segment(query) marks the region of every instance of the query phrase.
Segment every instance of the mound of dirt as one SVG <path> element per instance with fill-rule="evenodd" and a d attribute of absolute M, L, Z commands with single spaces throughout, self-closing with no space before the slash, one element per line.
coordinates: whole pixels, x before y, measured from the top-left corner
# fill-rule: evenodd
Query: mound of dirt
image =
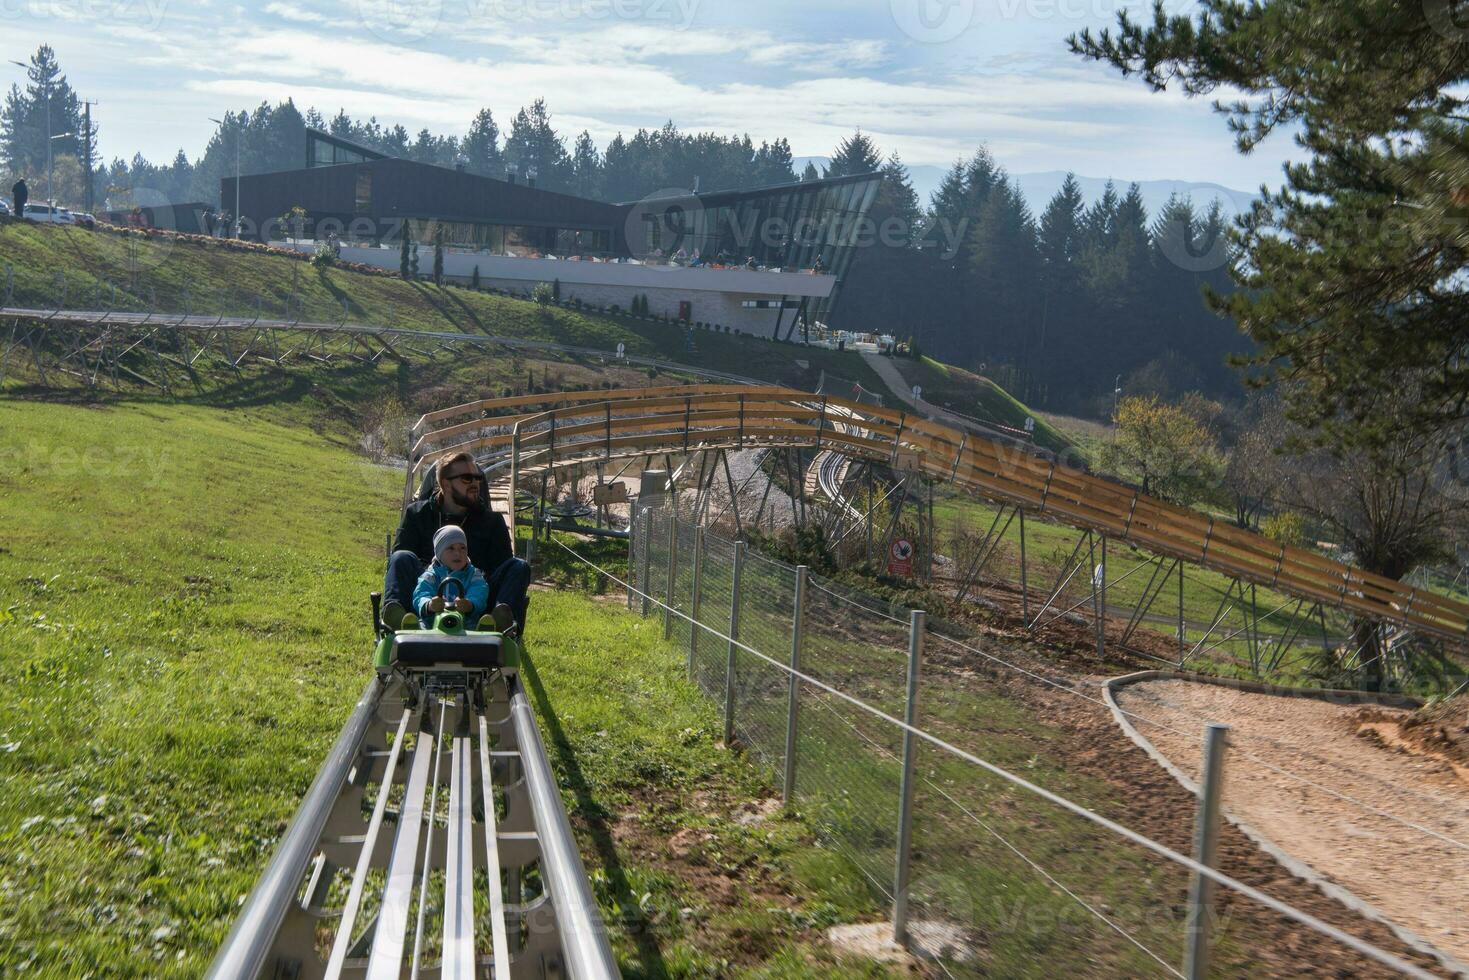
<path fill-rule="evenodd" d="M 1469 766 L 1469 695 L 1462 695 L 1456 698 L 1423 708 L 1399 720 L 1399 735 L 1406 742 L 1427 753 L 1440 755 L 1460 765 Z"/>

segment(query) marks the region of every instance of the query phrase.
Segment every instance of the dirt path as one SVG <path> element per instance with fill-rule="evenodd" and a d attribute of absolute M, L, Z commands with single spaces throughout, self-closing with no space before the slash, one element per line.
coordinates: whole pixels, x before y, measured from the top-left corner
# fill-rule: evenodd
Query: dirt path
<path fill-rule="evenodd" d="M 1469 963 L 1469 786 L 1446 760 L 1415 753 L 1382 734 L 1397 711 L 1248 692 L 1179 680 L 1160 680 L 1131 685 L 1117 692 L 1120 707 L 1158 724 L 1137 723 L 1138 730 L 1167 758 L 1192 778 L 1198 774 L 1202 726 L 1214 720 L 1232 725 L 1224 795 L 1224 808 L 1292 856 L 1377 908 L 1384 915 L 1460 961 Z"/>

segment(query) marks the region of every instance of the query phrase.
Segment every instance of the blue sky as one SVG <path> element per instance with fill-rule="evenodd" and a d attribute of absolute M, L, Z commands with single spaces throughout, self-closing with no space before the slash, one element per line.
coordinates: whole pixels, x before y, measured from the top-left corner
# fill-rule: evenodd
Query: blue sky
<path fill-rule="evenodd" d="M 181 147 L 195 158 L 213 129 L 208 116 L 290 96 L 331 116 L 339 108 L 409 128 L 462 133 L 479 106 L 488 105 L 505 128 L 518 107 L 544 95 L 559 130 L 569 137 L 586 127 L 601 146 L 614 134 L 674 120 L 681 128 L 788 138 L 796 155 L 824 155 L 857 125 L 910 164 L 943 166 L 983 142 L 1011 172 L 1070 170 L 1096 177 L 1209 181 L 1244 190 L 1280 182 L 1280 163 L 1295 147 L 1278 135 L 1247 158 L 1239 155 L 1209 102 L 1160 93 L 1068 54 L 1063 38 L 1080 27 L 1110 24 L 1123 5 L 1139 10 L 1139 0 L 786 0 L 263 0 L 247 5 L 216 0 L 0 0 L 0 60 L 25 60 L 43 42 L 53 45 L 72 83 L 85 97 L 97 99 L 103 156 L 143 154 L 161 163 Z M 20 80 L 20 69 L 1 65 L 0 85 Z"/>

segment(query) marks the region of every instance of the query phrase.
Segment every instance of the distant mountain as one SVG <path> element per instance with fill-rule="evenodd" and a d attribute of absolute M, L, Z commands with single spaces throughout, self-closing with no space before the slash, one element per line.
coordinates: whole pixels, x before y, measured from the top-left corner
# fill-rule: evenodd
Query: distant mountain
<path fill-rule="evenodd" d="M 1226 216 L 1230 217 L 1247 209 L 1258 195 L 1254 192 L 1241 191 L 1213 183 L 1181 180 L 1150 180 L 1137 182 L 1149 215 L 1157 215 L 1171 194 L 1190 197 L 1197 210 L 1204 210 L 1214 198 L 1220 200 Z M 1064 171 L 1011 174 L 1033 212 L 1039 215 L 1059 189 L 1066 175 Z M 948 168 L 927 165 L 909 166 L 911 181 L 922 205 L 927 206 L 933 193 L 941 183 Z M 1089 204 L 1101 196 L 1108 179 L 1076 175 L 1085 201 Z M 829 157 L 798 157 L 792 162 L 798 175 L 810 161 L 820 169 L 829 163 Z M 1124 194 L 1131 181 L 1122 177 L 1113 177 L 1119 194 Z"/>

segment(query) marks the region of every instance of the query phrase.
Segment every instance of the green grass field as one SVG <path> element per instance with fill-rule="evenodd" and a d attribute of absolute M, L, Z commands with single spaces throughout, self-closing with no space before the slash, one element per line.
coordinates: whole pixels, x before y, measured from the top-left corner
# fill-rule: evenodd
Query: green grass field
<path fill-rule="evenodd" d="M 678 324 L 555 307 L 541 307 L 529 301 L 456 286 L 437 287 L 427 280 L 415 282 L 341 268 L 317 269 L 308 262 L 278 254 L 172 239 L 154 239 L 0 219 L 0 290 L 5 287 L 7 271 L 13 274 L 14 302 L 22 306 L 182 311 L 255 315 L 323 322 L 348 322 L 454 333 L 486 334 L 552 342 L 613 352 L 623 342 L 628 354 L 660 358 L 700 368 L 744 375 L 773 383 L 813 389 L 822 370 L 858 381 L 875 391 L 883 388 L 859 354 L 775 343 L 764 337 L 688 330 Z"/>
<path fill-rule="evenodd" d="M 365 597 L 381 572 L 383 534 L 395 520 L 398 476 L 333 445 L 275 404 L 271 412 L 145 403 L 100 407 L 0 401 L 0 519 L 8 531 L 0 548 L 0 944 L 0 975 L 199 976 L 259 872 L 367 676 L 369 637 Z M 870 964 L 836 960 L 816 938 L 824 924 L 880 917 L 851 867 L 815 845 L 804 823 L 775 817 L 746 824 L 729 819 L 739 804 L 769 796 L 768 778 L 716 746 L 717 713 L 680 675 L 678 655 L 620 607 L 571 591 L 536 595 L 527 677 L 594 883 L 627 976 L 883 976 Z M 681 866 L 648 844 L 693 827 L 696 841 Z M 718 893 L 697 886 L 696 877 L 726 883 Z"/>
<path fill-rule="evenodd" d="M 1084 534 L 1072 528 L 1031 518 L 1025 525 L 1030 590 L 1042 596 L 1056 584 L 1056 576 Z M 1106 599 L 1111 617 L 1126 621 L 1130 610 L 1141 602 L 1153 574 L 1151 567 L 1140 567 L 1152 557 L 1111 540 L 1108 547 Z M 982 536 L 992 527 L 998 508 L 968 496 L 941 491 L 935 494 L 934 512 L 941 552 L 961 558 L 969 552 L 956 542 L 960 530 Z M 1231 580 L 1226 575 L 1184 563 L 1183 612 L 1188 625 L 1184 633 L 1190 646 L 1198 643 L 1217 614 Z M 1303 646 L 1319 643 L 1320 622 L 1293 624 L 1294 600 L 1270 589 L 1258 586 L 1253 592 L 1262 634 L 1279 635 L 1298 628 Z M 987 569 L 988 578 L 1019 584 L 1019 521 L 1002 522 L 1003 542 Z M 1176 577 L 1167 579 L 1149 612 L 1160 621 L 1144 622 L 1143 628 L 1174 637 L 1179 601 Z M 1244 627 L 1239 613 L 1230 610 L 1209 639 L 1207 646 L 1218 646 L 1218 652 L 1231 657 L 1248 657 L 1245 637 L 1227 638 Z M 1054 608 L 1060 612 L 1081 604 L 1077 612 L 1090 617 L 1090 604 L 1082 602 L 1089 596 L 1090 576 L 1085 569 L 1074 578 Z M 1349 623 L 1337 610 L 1326 610 L 1326 625 L 1330 636 L 1340 636 Z M 1235 674 L 1234 666 L 1215 657 L 1214 667 Z M 1207 659 L 1193 665 L 1198 669 L 1209 669 Z M 1287 676 L 1302 680 L 1299 670 Z"/>
<path fill-rule="evenodd" d="M 1027 417 L 1036 419 L 1035 440 L 1037 445 L 1059 454 L 1073 448 L 1074 442 L 1039 415 L 989 379 L 957 367 L 924 356 L 920 358 L 893 358 L 893 364 L 910 384 L 922 386 L 924 400 L 979 419 L 1023 431 Z"/>

